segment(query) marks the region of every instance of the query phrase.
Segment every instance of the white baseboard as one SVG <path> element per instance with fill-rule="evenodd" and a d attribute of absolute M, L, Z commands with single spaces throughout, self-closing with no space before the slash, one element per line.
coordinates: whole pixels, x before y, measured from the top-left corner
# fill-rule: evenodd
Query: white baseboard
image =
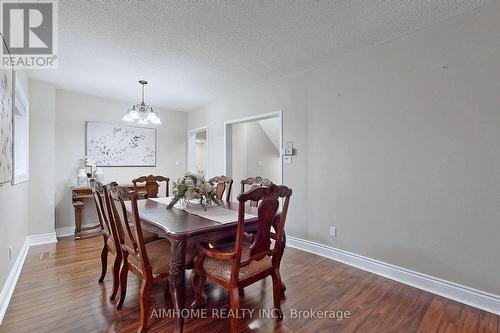
<path fill-rule="evenodd" d="M 75 227 L 73 226 L 69 226 L 71 227 L 66 227 L 56 228 L 56 233 L 57 237 L 63 237 L 67 236 L 74 235 L 75 231 Z"/>
<path fill-rule="evenodd" d="M 5 314 L 19 277 L 26 257 L 29 249 L 28 241 L 26 240 L 9 274 L 0 294 L 0 325 L 2 322 Z"/>
<path fill-rule="evenodd" d="M 51 233 L 36 235 L 28 236 L 25 241 L 9 274 L 0 294 L 0 325 L 2 322 L 18 280 L 25 260 L 29 250 L 30 246 L 45 244 L 49 243 L 53 243 L 57 241 L 56 234 L 55 232 Z"/>
<path fill-rule="evenodd" d="M 54 233 L 50 233 L 37 235 L 28 236 L 26 240 L 27 241 L 29 246 L 39 245 L 44 244 L 57 242 L 56 232 L 52 232 Z"/>
<path fill-rule="evenodd" d="M 68 226 L 70 227 L 66 227 L 56 228 L 56 233 L 57 237 L 63 237 L 70 236 L 74 235 L 75 231 L 75 227 L 73 226 Z M 85 224 L 81 226 L 83 227 L 82 228 L 95 226 L 95 224 Z"/>
<path fill-rule="evenodd" d="M 321 244 L 294 237 L 287 236 L 287 246 L 295 248 L 341 262 L 354 267 L 388 278 L 411 286 L 428 292 L 454 300 L 458 302 L 478 308 L 495 314 L 500 315 L 500 296 L 482 291 L 438 278 L 373 259 Z"/>

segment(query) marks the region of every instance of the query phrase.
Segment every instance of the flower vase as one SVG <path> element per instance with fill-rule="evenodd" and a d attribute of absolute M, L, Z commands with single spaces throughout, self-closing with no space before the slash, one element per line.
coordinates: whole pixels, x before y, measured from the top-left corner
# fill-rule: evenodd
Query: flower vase
<path fill-rule="evenodd" d="M 205 206 L 209 206 L 211 205 L 211 201 L 210 198 L 204 195 L 200 198 L 200 205 Z"/>
<path fill-rule="evenodd" d="M 180 208 L 184 209 L 187 208 L 188 208 L 189 204 L 189 200 L 188 200 L 185 198 L 181 198 L 178 203 Z"/>
<path fill-rule="evenodd" d="M 77 186 L 81 187 L 82 186 L 88 186 L 88 178 L 85 172 L 85 169 L 81 168 L 83 169 L 79 169 L 79 171 L 77 175 Z"/>

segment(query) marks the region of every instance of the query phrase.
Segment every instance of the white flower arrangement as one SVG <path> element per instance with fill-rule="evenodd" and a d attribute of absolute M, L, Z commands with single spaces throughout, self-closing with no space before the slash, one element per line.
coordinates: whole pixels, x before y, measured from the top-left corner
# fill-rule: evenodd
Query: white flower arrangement
<path fill-rule="evenodd" d="M 210 204 L 213 202 L 219 205 L 221 204 L 220 200 L 216 198 L 216 190 L 205 178 L 203 173 L 200 169 L 200 174 L 188 173 L 178 180 L 173 182 L 173 191 L 174 197 L 167 207 L 170 210 L 175 204 L 181 200 L 185 202 L 186 204 L 193 200 L 199 200 L 200 204 L 206 211 L 205 204 Z"/>

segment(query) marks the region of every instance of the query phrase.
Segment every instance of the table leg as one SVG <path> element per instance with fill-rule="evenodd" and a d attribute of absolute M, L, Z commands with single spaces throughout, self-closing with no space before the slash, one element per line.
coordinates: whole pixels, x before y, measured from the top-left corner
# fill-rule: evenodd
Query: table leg
<path fill-rule="evenodd" d="M 75 239 L 80 239 L 81 237 L 80 232 L 81 234 L 81 214 L 84 203 L 81 201 L 75 201 L 73 202 L 75 217 Z"/>
<path fill-rule="evenodd" d="M 174 306 L 174 309 L 179 316 L 176 319 L 176 327 L 174 332 L 178 333 L 182 333 L 184 320 L 180 313 L 185 308 L 185 268 L 184 266 L 186 250 L 186 244 L 185 240 L 176 240 L 170 239 L 171 243 L 171 252 L 172 256 L 170 260 L 170 269 L 169 282 L 170 292 Z"/>

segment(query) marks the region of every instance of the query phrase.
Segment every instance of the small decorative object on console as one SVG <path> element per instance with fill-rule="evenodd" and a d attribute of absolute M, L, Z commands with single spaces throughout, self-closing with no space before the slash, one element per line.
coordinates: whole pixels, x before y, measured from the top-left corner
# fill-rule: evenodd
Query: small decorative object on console
<path fill-rule="evenodd" d="M 81 187 L 84 186 L 88 186 L 88 183 L 89 179 L 86 173 L 84 168 L 80 168 L 78 173 L 77 176 L 77 186 Z"/>

